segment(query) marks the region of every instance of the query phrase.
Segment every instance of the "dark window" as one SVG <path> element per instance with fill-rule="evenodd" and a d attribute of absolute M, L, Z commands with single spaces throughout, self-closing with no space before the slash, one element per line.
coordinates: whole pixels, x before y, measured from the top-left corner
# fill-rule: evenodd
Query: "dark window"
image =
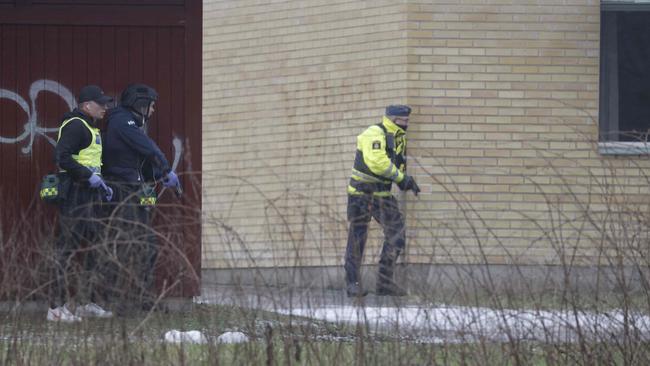
<path fill-rule="evenodd" d="M 608 9 L 604 7 L 601 13 L 601 65 L 600 88 L 600 141 L 605 142 L 612 141 L 631 142 L 648 141 L 648 135 L 650 131 L 650 10 L 646 7 L 636 9 L 633 7 Z"/>

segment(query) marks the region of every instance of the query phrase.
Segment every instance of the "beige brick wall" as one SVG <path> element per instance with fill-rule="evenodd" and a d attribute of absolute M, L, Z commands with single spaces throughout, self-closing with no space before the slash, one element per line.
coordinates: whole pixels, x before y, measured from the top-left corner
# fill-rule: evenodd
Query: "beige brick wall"
<path fill-rule="evenodd" d="M 345 190 L 355 147 L 355 136 L 363 127 L 376 122 L 387 103 L 407 101 L 407 8 L 404 1 L 268 1 L 204 1 L 204 38 L 203 185 L 204 189 L 203 268 L 225 268 L 246 266 L 331 265 L 340 263 L 346 240 Z"/>
<path fill-rule="evenodd" d="M 633 222 L 619 213 L 648 202 L 647 158 L 598 156 L 596 145 L 598 130 L 599 2 L 589 0 L 505 1 L 501 0 L 355 1 L 218 1 L 204 2 L 203 117 L 203 268 L 340 265 L 346 241 L 345 188 L 354 153 L 355 136 L 367 125 L 378 122 L 386 103 L 408 103 L 415 108 L 409 133 L 409 168 L 423 189 L 419 198 L 404 195 L 409 237 L 406 261 L 422 263 L 560 263 L 568 252 L 580 263 L 593 263 L 603 242 L 617 232 L 604 232 L 605 221 Z M 375 229 L 367 246 L 366 262 L 376 262 L 380 233 Z"/>

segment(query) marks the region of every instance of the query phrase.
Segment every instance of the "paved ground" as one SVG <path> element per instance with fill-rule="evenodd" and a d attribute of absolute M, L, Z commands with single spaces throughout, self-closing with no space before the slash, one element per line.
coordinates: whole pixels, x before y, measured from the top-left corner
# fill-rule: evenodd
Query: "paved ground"
<path fill-rule="evenodd" d="M 302 288 L 251 286 L 230 286 L 203 284 L 202 289 L 202 296 L 196 299 L 196 301 L 216 304 L 233 305 L 272 311 L 312 308 L 325 308 L 347 306 L 378 307 L 394 307 L 423 306 L 422 301 L 417 296 L 401 297 L 390 297 L 376 296 L 371 293 L 366 297 L 358 299 L 352 299 L 347 297 L 343 289 Z"/>

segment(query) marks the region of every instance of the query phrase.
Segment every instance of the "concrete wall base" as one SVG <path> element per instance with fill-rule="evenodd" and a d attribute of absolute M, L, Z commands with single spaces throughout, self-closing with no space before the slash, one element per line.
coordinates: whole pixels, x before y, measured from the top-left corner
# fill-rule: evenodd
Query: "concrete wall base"
<path fill-rule="evenodd" d="M 537 292 L 549 290 L 567 289 L 585 291 L 605 291 L 642 290 L 650 276 L 649 268 L 629 267 L 577 267 L 567 268 L 560 266 L 528 265 L 453 265 L 399 264 L 396 270 L 396 281 L 412 290 L 423 291 L 457 291 L 461 289 L 468 291 L 494 291 L 501 292 L 520 291 Z M 229 269 L 202 269 L 202 286 L 223 285 L 293 287 L 334 289 L 342 289 L 345 284 L 343 267 L 325 266 L 321 267 Z M 374 289 L 377 266 L 362 266 L 362 278 L 366 288 Z"/>

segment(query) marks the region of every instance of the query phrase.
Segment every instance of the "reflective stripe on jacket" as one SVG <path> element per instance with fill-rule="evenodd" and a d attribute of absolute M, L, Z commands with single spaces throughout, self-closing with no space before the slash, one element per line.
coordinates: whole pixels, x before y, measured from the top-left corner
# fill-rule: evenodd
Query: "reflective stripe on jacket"
<path fill-rule="evenodd" d="M 371 193 L 377 196 L 389 196 L 393 181 L 399 183 L 404 179 L 406 142 L 405 131 L 391 120 L 384 116 L 381 124 L 369 126 L 362 134 L 357 136 L 357 147 L 355 160 L 349 185 L 347 189 L 348 194 L 367 194 Z"/>
<path fill-rule="evenodd" d="M 69 123 L 75 119 L 81 121 L 90 132 L 92 137 L 91 142 L 86 148 L 80 150 L 77 155 L 72 155 L 72 158 L 80 164 L 91 169 L 94 173 L 100 173 L 101 167 L 102 145 L 100 131 L 98 128 L 91 127 L 84 119 L 78 117 L 74 117 L 64 121 L 60 127 L 58 133 L 57 142 L 61 137 L 62 129 Z"/>

